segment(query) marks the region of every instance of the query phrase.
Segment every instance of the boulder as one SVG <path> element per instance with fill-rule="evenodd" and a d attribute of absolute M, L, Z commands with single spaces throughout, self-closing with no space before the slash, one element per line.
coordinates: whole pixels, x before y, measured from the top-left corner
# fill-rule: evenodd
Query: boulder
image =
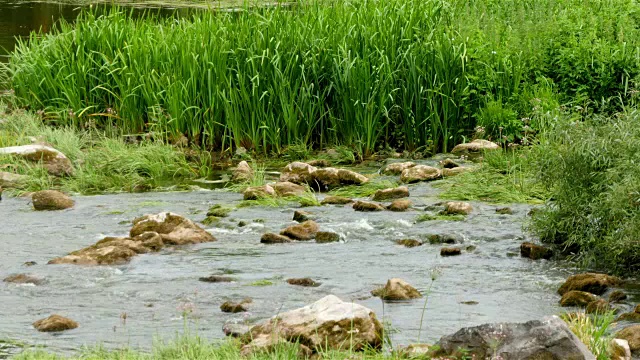
<path fill-rule="evenodd" d="M 233 313 L 246 312 L 247 310 L 244 302 L 238 303 L 234 303 L 230 301 L 225 301 L 220 307 L 221 311 L 227 313 Z"/>
<path fill-rule="evenodd" d="M 380 204 L 362 201 L 356 201 L 353 205 L 353 209 L 356 211 L 366 212 L 383 211 L 384 207 Z"/>
<path fill-rule="evenodd" d="M 50 260 L 47 264 L 62 264 L 85 265 L 117 265 L 126 264 L 129 260 L 138 254 L 129 248 L 124 246 L 106 246 L 98 248 L 90 247 L 73 252 L 68 255 Z"/>
<path fill-rule="evenodd" d="M 441 171 L 436 168 L 424 165 L 417 165 L 402 171 L 400 179 L 403 183 L 413 183 L 423 181 L 428 181 L 437 179 L 441 177 Z"/>
<path fill-rule="evenodd" d="M 540 245 L 538 245 L 528 242 L 523 242 L 520 247 L 520 251 L 521 257 L 532 259 L 532 260 L 547 259 L 547 260 L 551 258 L 553 254 L 552 250 Z"/>
<path fill-rule="evenodd" d="M 407 210 L 411 207 L 412 203 L 411 200 L 405 199 L 399 199 L 395 200 L 389 205 L 385 208 L 388 210 L 396 212 L 403 212 Z"/>
<path fill-rule="evenodd" d="M 336 242 L 340 241 L 340 235 L 336 233 L 332 232 L 320 231 L 316 233 L 315 239 L 317 243 L 327 243 Z"/>
<path fill-rule="evenodd" d="M 591 314 L 602 314 L 612 309 L 610 303 L 607 301 L 603 299 L 599 299 L 597 300 L 592 302 L 588 304 L 585 310 L 586 313 Z"/>
<path fill-rule="evenodd" d="M 294 210 L 293 220 L 297 222 L 301 223 L 308 220 L 311 220 L 316 217 L 311 213 L 306 211 L 300 210 L 296 210 L 295 212 Z"/>
<path fill-rule="evenodd" d="M 232 175 L 232 181 L 237 182 L 248 182 L 252 180 L 254 176 L 254 171 L 252 167 L 245 161 L 241 161 L 233 172 Z"/>
<path fill-rule="evenodd" d="M 627 299 L 627 296 L 625 292 L 621 290 L 613 290 L 609 296 L 609 301 L 612 302 L 619 302 L 624 300 Z"/>
<path fill-rule="evenodd" d="M 612 339 L 609 345 L 608 349 L 608 353 L 611 360 L 631 360 L 631 350 L 628 341 L 621 339 Z"/>
<path fill-rule="evenodd" d="M 149 214 L 134 220 L 134 224 L 130 232 L 130 237 L 134 238 L 146 232 L 153 232 L 158 233 L 164 243 L 170 245 L 178 245 L 193 244 L 216 241 L 215 237 L 194 223 L 194 222 L 179 215 L 167 212 L 156 214 Z"/>
<path fill-rule="evenodd" d="M 422 297 L 421 293 L 407 282 L 399 278 L 393 278 L 388 280 L 385 286 L 374 290 L 371 292 L 373 296 L 379 297 L 383 300 L 406 300 L 418 298 Z"/>
<path fill-rule="evenodd" d="M 467 143 L 459 144 L 454 147 L 451 152 L 454 154 L 459 154 L 478 153 L 487 150 L 495 150 L 500 149 L 500 145 L 487 140 L 477 139 Z"/>
<path fill-rule="evenodd" d="M 305 187 L 291 182 L 277 182 L 271 186 L 275 191 L 277 195 L 281 197 L 296 196 L 304 194 L 306 191 Z"/>
<path fill-rule="evenodd" d="M 460 244 L 464 243 L 464 239 L 461 235 L 457 234 L 432 234 L 428 235 L 427 239 L 430 244 Z"/>
<path fill-rule="evenodd" d="M 286 282 L 291 285 L 293 285 L 305 287 L 317 287 L 321 285 L 321 283 L 319 283 L 310 278 L 306 277 L 308 278 L 295 278 L 287 279 Z"/>
<path fill-rule="evenodd" d="M 451 256 L 461 255 L 461 250 L 460 248 L 452 247 L 445 247 L 440 249 L 440 255 L 444 257 Z"/>
<path fill-rule="evenodd" d="M 261 236 L 260 242 L 264 244 L 269 244 L 288 243 L 293 241 L 289 238 L 289 237 L 273 233 L 266 233 Z"/>
<path fill-rule="evenodd" d="M 383 171 L 384 174 L 393 175 L 398 175 L 402 173 L 403 171 L 417 165 L 413 162 L 400 162 L 398 163 L 394 163 L 387 165 Z"/>
<path fill-rule="evenodd" d="M 460 167 L 460 165 L 453 160 L 449 158 L 448 158 L 439 162 L 440 166 L 447 169 L 451 169 Z"/>
<path fill-rule="evenodd" d="M 614 336 L 615 338 L 622 339 L 627 341 L 631 352 L 635 354 L 640 351 L 640 325 L 632 325 L 621 330 L 617 332 Z"/>
<path fill-rule="evenodd" d="M 564 321 L 555 316 L 541 320 L 535 320 L 522 323 L 507 323 L 487 324 L 461 329 L 453 334 L 442 337 L 438 342 L 434 356 L 461 356 L 463 348 L 467 350 L 466 356 L 473 357 L 477 359 L 499 358 L 504 360 L 535 359 L 592 360 L 597 359 L 578 338 L 573 334 Z"/>
<path fill-rule="evenodd" d="M 200 276 L 199 281 L 211 283 L 224 283 L 233 282 L 234 280 L 233 278 L 226 276 L 214 275 L 210 275 L 212 276 L 205 277 L 201 277 Z"/>
<path fill-rule="evenodd" d="M 633 312 L 631 312 L 622 314 L 616 319 L 615 320 L 616 322 L 620 321 L 639 322 L 640 322 L 640 303 L 639 306 L 638 304 Z"/>
<path fill-rule="evenodd" d="M 567 292 L 572 290 L 585 291 L 598 295 L 602 295 L 608 288 L 618 286 L 622 284 L 622 280 L 616 277 L 598 273 L 584 273 L 571 276 L 565 281 L 558 290 L 559 295 L 563 295 Z"/>
<path fill-rule="evenodd" d="M 450 177 L 458 175 L 467 172 L 471 170 L 471 168 L 465 167 L 458 167 L 454 168 L 446 168 L 442 169 L 442 177 Z"/>
<path fill-rule="evenodd" d="M 0 148 L 0 155 L 3 154 L 10 155 L 34 162 L 41 162 L 49 174 L 56 176 L 72 176 L 74 171 L 71 161 L 61 152 L 49 146 L 37 144 Z"/>
<path fill-rule="evenodd" d="M 574 306 L 579 307 L 586 307 L 590 303 L 599 300 L 597 296 L 587 292 L 573 290 L 565 293 L 562 297 L 560 301 L 560 305 L 564 307 Z"/>
<path fill-rule="evenodd" d="M 400 240 L 396 240 L 395 243 L 399 245 L 406 246 L 404 247 L 410 248 L 420 246 L 423 244 L 419 241 L 414 239 L 402 239 Z"/>
<path fill-rule="evenodd" d="M 400 187 L 377 190 L 373 195 L 372 200 L 377 201 L 382 201 L 402 198 L 409 197 L 409 189 L 405 186 L 400 186 Z"/>
<path fill-rule="evenodd" d="M 338 169 L 329 167 L 315 170 L 312 174 L 313 177 L 314 187 L 321 190 L 325 190 L 347 185 L 361 185 L 368 182 L 370 180 L 365 176 L 350 170 L 342 169 Z"/>
<path fill-rule="evenodd" d="M 314 238 L 319 229 L 319 228 L 316 222 L 312 220 L 308 220 L 300 224 L 290 226 L 283 230 L 280 234 L 295 240 L 310 240 Z"/>
<path fill-rule="evenodd" d="M 21 284 L 25 284 L 40 285 L 44 283 L 44 280 L 40 278 L 27 274 L 15 274 L 8 276 L 3 279 L 3 282 L 10 283 Z"/>
<path fill-rule="evenodd" d="M 445 210 L 444 208 L 443 214 L 448 215 L 468 215 L 472 212 L 473 208 L 470 203 L 462 202 L 447 202 L 445 205 Z"/>
<path fill-rule="evenodd" d="M 39 320 L 33 323 L 33 327 L 37 330 L 41 332 L 58 332 L 78 328 L 78 323 L 70 319 L 55 314 L 43 319 Z"/>
<path fill-rule="evenodd" d="M 508 207 L 502 207 L 500 208 L 496 208 L 495 212 L 498 214 L 505 215 L 512 215 L 513 213 L 512 209 Z"/>
<path fill-rule="evenodd" d="M 281 313 L 274 317 L 251 328 L 250 332 L 242 339 L 249 349 L 266 348 L 256 340 L 261 339 L 279 339 L 304 345 L 314 352 L 323 352 L 329 350 L 342 350 L 351 349 L 356 351 L 367 349 L 381 349 L 383 341 L 383 328 L 372 310 L 358 304 L 345 302 L 330 294 L 314 303 L 301 308 Z"/>
<path fill-rule="evenodd" d="M 312 182 L 313 178 L 313 173 L 317 168 L 306 163 L 300 162 L 292 162 L 284 167 L 281 173 L 280 178 L 280 182 L 290 182 L 298 184 L 307 184 Z"/>
<path fill-rule="evenodd" d="M 34 209 L 38 211 L 61 210 L 70 208 L 74 206 L 74 201 L 68 196 L 58 191 L 52 190 L 42 190 L 44 191 L 39 191 L 32 194 L 32 202 Z"/>
<path fill-rule="evenodd" d="M 16 174 L 8 172 L 0 171 L 0 187 L 10 188 L 14 188 L 19 186 L 27 180 L 28 176 Z"/>
<path fill-rule="evenodd" d="M 332 204 L 339 205 L 343 205 L 348 204 L 353 202 L 353 200 L 349 198 L 338 196 L 326 196 L 321 202 L 322 205 Z"/>
<path fill-rule="evenodd" d="M 276 196 L 276 193 L 272 186 L 268 185 L 258 186 L 250 187 L 246 188 L 243 193 L 243 200 L 256 200 L 264 198 L 272 197 Z"/>

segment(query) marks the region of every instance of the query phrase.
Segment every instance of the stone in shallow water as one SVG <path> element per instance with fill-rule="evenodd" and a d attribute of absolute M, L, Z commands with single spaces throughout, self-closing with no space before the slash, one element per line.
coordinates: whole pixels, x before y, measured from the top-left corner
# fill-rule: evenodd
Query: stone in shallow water
<path fill-rule="evenodd" d="M 306 287 L 317 287 L 321 285 L 321 283 L 319 283 L 310 278 L 306 277 L 308 278 L 294 278 L 288 279 L 286 280 L 288 284 Z"/>
<path fill-rule="evenodd" d="M 34 328 L 41 332 L 57 332 L 74 329 L 78 327 L 78 323 L 70 319 L 54 314 L 47 318 L 39 320 L 33 323 Z"/>
<path fill-rule="evenodd" d="M 199 281 L 213 283 L 223 283 L 232 282 L 235 280 L 231 277 L 216 275 L 210 275 L 212 276 L 205 277 L 201 277 L 200 276 Z"/>
<path fill-rule="evenodd" d="M 400 162 L 398 163 L 394 163 L 387 165 L 385 169 L 383 171 L 384 174 L 393 175 L 398 175 L 402 173 L 403 171 L 417 165 L 413 162 Z"/>
<path fill-rule="evenodd" d="M 13 275 L 7 276 L 7 277 L 3 279 L 3 282 L 9 283 L 22 284 L 27 284 L 40 285 L 44 283 L 44 280 L 40 278 L 27 274 L 15 274 Z"/>
<path fill-rule="evenodd" d="M 441 177 L 441 171 L 436 168 L 424 165 L 416 165 L 416 166 L 403 170 L 400 178 L 401 182 L 406 183 L 413 183 L 423 181 L 429 181 L 437 179 Z"/>
<path fill-rule="evenodd" d="M 420 246 L 423 244 L 419 241 L 414 239 L 402 239 L 400 240 L 396 240 L 395 242 L 396 244 L 404 246 L 410 248 Z"/>
<path fill-rule="evenodd" d="M 73 207 L 75 202 L 68 196 L 58 191 L 52 190 L 42 190 L 44 191 L 39 191 L 32 194 L 32 202 L 34 209 L 38 211 L 57 210 L 61 210 L 68 209 Z"/>
<path fill-rule="evenodd" d="M 546 259 L 550 259 L 553 255 L 552 250 L 540 245 L 537 245 L 529 242 L 525 242 L 521 244 L 520 249 L 521 257 L 529 258 L 533 260 Z"/>
<path fill-rule="evenodd" d="M 234 303 L 230 301 L 225 301 L 220 307 L 221 311 L 227 313 L 233 313 L 246 312 L 247 310 L 243 303 Z"/>
<path fill-rule="evenodd" d="M 321 202 L 322 205 L 330 204 L 339 205 L 343 205 L 348 204 L 353 202 L 353 200 L 349 198 L 338 196 L 326 196 Z"/>
<path fill-rule="evenodd" d="M 592 293 L 596 295 L 601 295 L 610 287 L 618 286 L 622 284 L 622 280 L 616 277 L 598 273 L 583 273 L 571 276 L 565 281 L 558 290 L 559 295 L 563 295 L 567 292 L 573 290 L 584 291 Z"/>
<path fill-rule="evenodd" d="M 402 212 L 406 211 L 411 207 L 412 203 L 410 200 L 406 199 L 396 199 L 398 200 L 394 200 L 391 204 L 386 207 L 387 209 L 388 210 L 396 212 Z"/>
<path fill-rule="evenodd" d="M 289 226 L 281 232 L 281 236 L 282 235 L 295 240 L 300 240 L 304 241 L 313 239 L 318 231 L 319 228 L 316 222 L 312 220 L 308 220 L 304 222 L 296 225 Z"/>
<path fill-rule="evenodd" d="M 560 300 L 560 305 L 564 307 L 574 306 L 579 307 L 585 307 L 592 302 L 593 302 L 599 299 L 596 295 L 586 292 L 580 291 L 570 291 L 564 294 Z"/>
<path fill-rule="evenodd" d="M 263 234 L 260 240 L 261 243 L 266 244 L 267 244 L 289 243 L 293 241 L 289 238 L 285 236 L 273 233 L 267 233 Z"/>
<path fill-rule="evenodd" d="M 384 207 L 380 204 L 362 201 L 357 201 L 353 204 L 353 208 L 355 211 L 368 212 L 383 211 Z"/>
<path fill-rule="evenodd" d="M 382 201 L 387 200 L 398 199 L 402 198 L 409 197 L 409 189 L 405 186 L 400 186 L 400 187 L 377 190 L 373 195 L 372 200 L 377 201 Z"/>
<path fill-rule="evenodd" d="M 462 249 L 458 248 L 444 247 L 446 248 L 441 248 L 440 253 L 441 256 L 445 257 L 450 256 L 454 256 L 459 255 L 461 254 L 461 250 Z"/>
<path fill-rule="evenodd" d="M 418 298 L 422 297 L 421 293 L 407 282 L 399 278 L 393 278 L 388 280 L 385 286 L 374 290 L 370 293 L 374 296 L 380 297 L 383 300 L 406 300 Z"/>
<path fill-rule="evenodd" d="M 336 242 L 340 241 L 340 235 L 336 233 L 332 232 L 320 231 L 316 234 L 315 239 L 317 243 L 327 243 Z"/>

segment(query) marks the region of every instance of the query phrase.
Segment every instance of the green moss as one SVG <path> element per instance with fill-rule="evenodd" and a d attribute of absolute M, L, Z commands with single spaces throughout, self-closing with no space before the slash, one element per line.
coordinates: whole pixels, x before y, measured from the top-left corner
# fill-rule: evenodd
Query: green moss
<path fill-rule="evenodd" d="M 209 208 L 208 212 L 206 213 L 207 217 L 228 217 L 231 211 L 233 211 L 233 208 L 224 206 L 220 204 L 216 204 Z"/>
<path fill-rule="evenodd" d="M 255 281 L 248 285 L 251 286 L 258 286 L 256 287 L 269 286 L 274 285 L 274 282 L 270 280 L 266 279 L 262 279 L 262 280 Z"/>

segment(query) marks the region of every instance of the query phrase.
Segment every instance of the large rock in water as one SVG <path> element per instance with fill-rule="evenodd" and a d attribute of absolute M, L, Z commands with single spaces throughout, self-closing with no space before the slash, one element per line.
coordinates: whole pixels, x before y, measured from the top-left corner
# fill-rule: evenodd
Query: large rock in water
<path fill-rule="evenodd" d="M 610 287 L 618 286 L 622 284 L 622 280 L 616 277 L 599 273 L 584 273 L 571 276 L 565 281 L 558 290 L 559 295 L 563 295 L 567 292 L 573 290 L 590 292 L 597 295 L 601 295 Z"/>
<path fill-rule="evenodd" d="M 164 243 L 160 235 L 154 232 L 146 232 L 133 238 L 127 238 L 107 237 L 99 241 L 93 245 L 73 252 L 68 255 L 50 260 L 48 264 L 99 265 L 118 265 L 127 263 L 136 255 L 153 251 L 158 251 L 163 247 Z"/>
<path fill-rule="evenodd" d="M 409 189 L 405 186 L 400 186 L 400 187 L 377 190 L 373 195 L 372 200 L 376 201 L 380 201 L 398 199 L 402 198 L 409 197 Z"/>
<path fill-rule="evenodd" d="M 467 143 L 459 144 L 454 147 L 451 152 L 454 154 L 478 153 L 482 151 L 489 150 L 495 150 L 500 149 L 500 145 L 487 140 L 477 139 Z"/>
<path fill-rule="evenodd" d="M 453 334 L 441 338 L 437 344 L 439 347 L 434 356 L 460 356 L 464 348 L 468 351 L 467 356 L 473 356 L 477 359 L 487 359 L 497 355 L 504 360 L 538 359 L 587 360 L 595 360 L 596 358 L 578 338 L 570 331 L 565 322 L 555 316 L 541 320 L 536 320 L 523 323 L 508 323 L 486 324 L 474 327 L 464 328 Z"/>
<path fill-rule="evenodd" d="M 243 200 L 256 200 L 264 198 L 272 197 L 276 196 L 276 192 L 273 187 L 267 184 L 268 185 L 250 187 L 246 188 L 243 194 Z"/>
<path fill-rule="evenodd" d="M 635 354 L 640 352 L 640 325 L 634 325 L 625 328 L 617 332 L 614 336 L 616 338 L 626 340 L 628 342 L 631 352 Z"/>
<path fill-rule="evenodd" d="M 70 160 L 61 152 L 49 146 L 37 144 L 0 148 L 0 154 L 4 154 L 22 158 L 30 161 L 37 162 L 42 161 L 44 167 L 51 175 L 58 176 L 69 176 L 73 174 L 73 167 Z"/>
<path fill-rule="evenodd" d="M 280 182 L 290 182 L 298 184 L 306 184 L 310 183 L 313 179 L 313 173 L 317 168 L 306 163 L 300 162 L 294 162 L 285 166 L 281 173 L 280 178 Z"/>
<path fill-rule="evenodd" d="M 304 222 L 296 225 L 290 226 L 283 230 L 280 234 L 291 239 L 304 241 L 313 239 L 316 235 L 319 230 L 319 226 L 314 220 L 308 220 Z"/>
<path fill-rule="evenodd" d="M 389 279 L 384 287 L 376 289 L 372 291 L 372 295 L 379 297 L 384 300 L 407 300 L 422 297 L 422 294 L 416 289 L 404 280 L 397 278 Z"/>
<path fill-rule="evenodd" d="M 32 324 L 36 330 L 43 332 L 58 332 L 78 328 L 78 323 L 70 319 L 54 314 L 47 318 L 43 319 L 37 321 Z"/>
<path fill-rule="evenodd" d="M 70 208 L 74 206 L 74 201 L 68 196 L 58 191 L 52 190 L 42 190 L 44 191 L 39 191 L 32 194 L 32 202 L 34 209 L 38 211 L 53 210 L 62 210 Z"/>
<path fill-rule="evenodd" d="M 192 221 L 179 215 L 167 212 L 156 214 L 150 214 L 134 220 L 134 224 L 130 232 L 130 237 L 133 238 L 146 232 L 154 232 L 159 234 L 165 244 L 174 245 L 182 245 L 216 241 L 215 237 L 197 225 Z"/>
<path fill-rule="evenodd" d="M 298 162 L 294 162 L 287 165 L 282 171 L 280 177 L 280 182 L 289 182 L 297 184 L 307 184 L 319 190 L 324 190 L 346 185 L 360 185 L 368 182 L 368 178 L 365 176 L 350 170 L 328 167 L 319 169 L 306 163 Z"/>
<path fill-rule="evenodd" d="M 434 167 L 423 165 L 417 165 L 402 171 L 400 179 L 404 183 L 411 183 L 423 181 L 428 181 L 437 179 L 441 177 L 441 171 Z"/>
<path fill-rule="evenodd" d="M 383 340 L 383 328 L 373 311 L 361 305 L 344 301 L 333 295 L 329 295 L 311 304 L 301 308 L 282 313 L 270 319 L 251 328 L 250 333 L 242 337 L 246 348 L 260 348 L 260 343 L 270 343 L 263 340 L 268 339 L 279 339 L 293 343 L 297 342 L 309 348 L 315 352 L 322 352 L 328 350 L 343 350 L 350 349 L 357 350 L 381 348 Z"/>

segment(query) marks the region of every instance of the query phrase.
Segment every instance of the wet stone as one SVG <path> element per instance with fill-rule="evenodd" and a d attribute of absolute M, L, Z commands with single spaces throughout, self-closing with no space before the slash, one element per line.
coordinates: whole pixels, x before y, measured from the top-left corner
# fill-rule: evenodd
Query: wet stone
<path fill-rule="evenodd" d="M 321 285 L 321 284 L 317 282 L 312 279 L 307 277 L 308 278 L 295 278 L 287 279 L 286 282 L 291 285 L 293 285 L 305 287 L 317 287 Z"/>
<path fill-rule="evenodd" d="M 385 209 L 382 205 L 374 203 L 362 201 L 356 201 L 353 206 L 354 211 L 369 212 L 382 211 Z"/>
<path fill-rule="evenodd" d="M 400 240 L 396 240 L 395 242 L 396 244 L 404 246 L 410 248 L 420 246 L 423 244 L 419 241 L 414 239 L 402 239 Z"/>
<path fill-rule="evenodd" d="M 286 236 L 273 233 L 266 233 L 261 236 L 260 242 L 264 244 L 269 244 L 288 243 L 292 241 L 292 240 Z"/>
<path fill-rule="evenodd" d="M 550 259 L 553 255 L 552 250 L 540 245 L 537 245 L 529 242 L 525 242 L 521 244 L 520 249 L 521 256 L 527 258 L 534 260 L 545 259 Z"/>
<path fill-rule="evenodd" d="M 229 301 L 225 301 L 220 307 L 221 311 L 224 312 L 229 313 L 233 313 L 246 312 L 247 310 L 243 303 L 234 303 Z"/>
<path fill-rule="evenodd" d="M 210 275 L 212 276 L 205 277 L 201 277 L 200 276 L 199 281 L 213 283 L 224 283 L 233 282 L 234 280 L 233 278 L 225 276 L 215 275 Z"/>
<path fill-rule="evenodd" d="M 498 208 L 494 211 L 498 214 L 505 215 L 512 215 L 513 213 L 512 209 L 508 207 L 503 207 L 502 208 Z"/>
<path fill-rule="evenodd" d="M 10 283 L 21 284 L 25 284 L 40 285 L 44 283 L 44 280 L 40 278 L 31 275 L 25 274 L 15 274 L 7 277 L 3 279 L 3 282 Z"/>
<path fill-rule="evenodd" d="M 332 232 L 319 231 L 316 235 L 315 239 L 317 243 L 327 243 L 336 242 L 340 241 L 340 235 L 336 233 Z"/>
<path fill-rule="evenodd" d="M 619 302 L 624 300 L 627 299 L 627 295 L 621 290 L 613 290 L 609 296 L 609 301 L 612 302 Z"/>
<path fill-rule="evenodd" d="M 560 301 L 560 305 L 564 307 L 574 306 L 577 307 L 585 307 L 592 302 L 598 300 L 597 296 L 587 292 L 579 291 L 569 291 L 563 295 Z"/>
<path fill-rule="evenodd" d="M 465 242 L 462 236 L 457 234 L 432 234 L 427 236 L 427 241 L 431 244 L 461 244 Z"/>
<path fill-rule="evenodd" d="M 396 212 L 402 212 L 406 211 L 410 208 L 412 204 L 411 200 L 405 199 L 397 199 L 399 200 L 394 200 L 391 204 L 386 207 L 387 209 L 388 210 Z"/>
<path fill-rule="evenodd" d="M 441 248 L 440 253 L 441 256 L 445 257 L 449 256 L 453 256 L 460 255 L 461 253 L 461 249 L 459 248 L 450 248 L 444 247 L 446 248 Z"/>
<path fill-rule="evenodd" d="M 349 198 L 338 196 L 326 196 L 321 202 L 322 205 L 326 205 L 330 204 L 335 205 L 343 205 L 348 204 L 353 202 L 353 200 Z"/>
<path fill-rule="evenodd" d="M 59 315 L 54 314 L 47 318 L 39 320 L 33 323 L 33 327 L 37 330 L 41 332 L 59 332 L 74 329 L 78 327 L 78 323 L 68 318 L 63 317 Z"/>
<path fill-rule="evenodd" d="M 311 213 L 306 211 L 301 210 L 297 210 L 294 212 L 293 219 L 295 221 L 301 223 L 308 220 L 314 220 L 315 216 Z"/>

